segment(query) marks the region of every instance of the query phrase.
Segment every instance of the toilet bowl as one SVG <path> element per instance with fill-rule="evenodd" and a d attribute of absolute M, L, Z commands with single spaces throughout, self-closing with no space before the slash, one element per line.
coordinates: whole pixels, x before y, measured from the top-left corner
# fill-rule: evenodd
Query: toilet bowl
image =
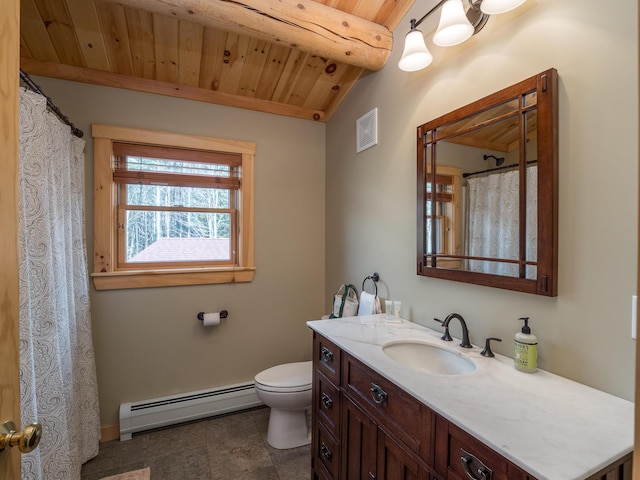
<path fill-rule="evenodd" d="M 255 386 L 257 397 L 270 408 L 267 441 L 272 447 L 279 449 L 293 448 L 309 444 L 311 440 L 311 434 L 310 423 L 307 417 L 310 413 L 312 401 L 312 361 L 283 364 L 269 368 L 255 375 Z"/>

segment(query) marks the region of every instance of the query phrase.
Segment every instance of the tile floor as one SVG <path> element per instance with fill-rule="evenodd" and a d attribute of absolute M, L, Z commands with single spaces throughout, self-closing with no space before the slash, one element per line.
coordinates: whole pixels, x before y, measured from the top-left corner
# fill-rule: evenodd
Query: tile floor
<path fill-rule="evenodd" d="M 133 436 L 132 440 L 122 442 L 116 440 L 100 444 L 100 454 L 82 467 L 82 480 L 96 480 L 114 474 L 147 467 L 151 468 L 151 480 L 307 480 L 311 478 L 310 467 L 310 446 L 278 451 L 267 444 L 266 435 L 269 411 L 267 407 L 258 409 L 232 414 Z"/>

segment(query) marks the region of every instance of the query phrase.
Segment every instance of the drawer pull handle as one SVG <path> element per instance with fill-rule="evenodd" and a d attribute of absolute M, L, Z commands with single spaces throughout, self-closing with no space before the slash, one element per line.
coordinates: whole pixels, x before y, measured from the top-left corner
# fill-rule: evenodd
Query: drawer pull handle
<path fill-rule="evenodd" d="M 333 405 L 333 401 L 332 400 L 327 394 L 323 392 L 321 397 L 322 403 L 326 409 L 331 409 Z"/>
<path fill-rule="evenodd" d="M 375 475 L 371 472 L 369 472 L 368 475 L 369 475 L 369 479 L 372 480 L 376 480 L 376 479 Z"/>
<path fill-rule="evenodd" d="M 478 469 L 478 475 L 479 473 L 481 479 L 484 480 L 490 480 L 492 476 L 492 472 L 489 470 L 483 467 L 482 467 Z"/>
<path fill-rule="evenodd" d="M 320 449 L 323 456 L 327 461 L 331 461 L 332 455 L 332 454 L 328 446 L 324 443 L 322 443 Z"/>
<path fill-rule="evenodd" d="M 372 382 L 370 390 L 372 395 L 373 400 L 379 405 L 383 405 L 386 403 L 387 397 L 387 393 L 378 385 Z"/>
<path fill-rule="evenodd" d="M 474 480 L 492 480 L 492 470 L 490 469 L 474 456 L 463 449 L 461 449 L 462 454 L 461 461 L 463 468 L 469 479 Z"/>
<path fill-rule="evenodd" d="M 333 360 L 334 356 L 331 350 L 326 347 L 322 347 L 321 352 L 321 354 L 325 362 L 333 362 Z"/>

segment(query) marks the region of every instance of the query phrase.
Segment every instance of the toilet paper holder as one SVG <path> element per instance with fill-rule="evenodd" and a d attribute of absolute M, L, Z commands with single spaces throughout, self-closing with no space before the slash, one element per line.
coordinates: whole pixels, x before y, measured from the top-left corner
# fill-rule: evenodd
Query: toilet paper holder
<path fill-rule="evenodd" d="M 228 314 L 228 311 L 226 310 L 221 310 L 220 313 L 220 318 L 223 319 L 227 318 Z M 201 321 L 205 320 L 204 319 L 205 312 L 199 312 L 197 315 L 197 319 Z"/>

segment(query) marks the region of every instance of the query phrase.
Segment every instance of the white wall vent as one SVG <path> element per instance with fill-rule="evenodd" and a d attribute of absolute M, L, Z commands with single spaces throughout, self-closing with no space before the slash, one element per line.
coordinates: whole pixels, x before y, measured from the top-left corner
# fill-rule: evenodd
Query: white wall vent
<path fill-rule="evenodd" d="M 356 124 L 357 132 L 357 146 L 356 151 L 358 153 L 377 144 L 377 108 L 375 108 L 358 119 Z"/>

